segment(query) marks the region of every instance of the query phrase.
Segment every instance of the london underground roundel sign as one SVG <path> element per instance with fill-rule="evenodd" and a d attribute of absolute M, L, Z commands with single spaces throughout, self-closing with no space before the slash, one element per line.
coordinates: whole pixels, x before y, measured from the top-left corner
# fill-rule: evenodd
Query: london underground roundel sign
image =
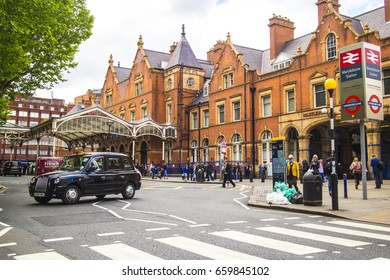
<path fill-rule="evenodd" d="M 362 101 L 360 99 L 357 95 L 351 95 L 346 98 L 345 102 L 342 106 L 348 114 L 354 115 L 355 114 L 359 111 L 362 105 Z"/>

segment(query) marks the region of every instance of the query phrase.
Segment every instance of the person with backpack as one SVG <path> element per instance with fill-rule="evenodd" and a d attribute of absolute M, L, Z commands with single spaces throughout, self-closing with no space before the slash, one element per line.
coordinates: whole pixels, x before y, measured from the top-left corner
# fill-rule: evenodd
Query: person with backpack
<path fill-rule="evenodd" d="M 324 167 L 323 168 L 325 177 L 326 176 L 328 183 L 328 188 L 329 194 L 331 197 L 332 193 L 332 184 L 331 180 L 332 168 L 332 157 L 328 157 L 325 161 Z"/>
<path fill-rule="evenodd" d="M 376 189 L 380 189 L 381 187 L 381 172 L 384 169 L 383 162 L 378 159 L 375 155 L 372 155 L 372 159 L 371 160 L 370 165 L 372 168 L 374 174 Z"/>
<path fill-rule="evenodd" d="M 362 172 L 362 164 L 357 157 L 354 157 L 354 159 L 349 168 L 354 177 L 355 183 L 355 189 L 358 189 L 358 187 L 360 180 Z"/>

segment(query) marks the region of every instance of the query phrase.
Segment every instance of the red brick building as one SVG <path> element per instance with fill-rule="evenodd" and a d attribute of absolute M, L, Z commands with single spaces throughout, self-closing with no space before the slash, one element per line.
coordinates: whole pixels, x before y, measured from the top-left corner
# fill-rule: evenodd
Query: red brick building
<path fill-rule="evenodd" d="M 384 6 L 357 16 L 339 14 L 341 0 L 318 0 L 315 4 L 318 8 L 318 22 L 311 33 L 295 39 L 293 21 L 281 16 L 273 15 L 269 21 L 269 34 L 262 34 L 270 37 L 270 49 L 263 50 L 236 45 L 229 32 L 225 41 L 218 41 L 207 54 L 207 61 L 196 58 L 186 37 L 184 25 L 179 42 L 171 45 L 169 53 L 147 50 L 144 46 L 143 37 L 139 38 L 137 51 L 131 68 L 116 67 L 111 55 L 100 99 L 101 106 L 110 112 L 137 126 L 133 139 L 121 139 L 111 143 L 111 150 L 123 151 L 132 154 L 137 161 L 144 163 L 165 161 L 171 163 L 219 161 L 222 156 L 241 164 L 249 163 L 270 162 L 271 154 L 271 138 L 286 137 L 286 154 L 292 154 L 300 161 L 311 158 L 314 153 L 325 159 L 330 155 L 329 114 L 329 97 L 324 88 L 324 81 L 330 77 L 340 82 L 338 53 L 340 48 L 360 42 L 368 42 L 380 46 L 382 53 L 383 99 L 384 121 L 365 122 L 368 157 L 372 154 L 380 155 L 388 169 L 390 158 L 390 116 L 389 112 L 390 98 L 390 26 L 390 0 L 384 0 Z M 360 142 L 359 125 L 340 122 L 340 93 L 338 87 L 334 93 L 336 153 L 338 160 L 344 167 L 344 173 L 355 155 L 360 156 Z M 223 141 L 227 145 L 226 154 L 221 154 Z M 385 177 L 390 175 L 385 171 Z"/>

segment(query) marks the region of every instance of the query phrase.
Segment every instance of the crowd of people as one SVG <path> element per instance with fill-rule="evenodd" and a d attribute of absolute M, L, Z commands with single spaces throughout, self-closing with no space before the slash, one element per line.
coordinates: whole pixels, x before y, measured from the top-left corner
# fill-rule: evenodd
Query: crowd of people
<path fill-rule="evenodd" d="M 331 180 L 332 166 L 332 158 L 330 157 L 325 160 L 320 159 L 317 154 L 314 154 L 311 160 L 304 159 L 300 162 L 294 160 L 294 155 L 289 155 L 286 164 L 286 182 L 290 188 L 295 188 L 296 191 L 299 191 L 298 182 L 303 183 L 303 177 L 308 170 L 312 170 L 313 174 L 319 174 L 323 183 L 328 182 L 328 186 L 329 194 L 332 195 L 332 184 Z M 198 164 L 194 163 L 185 166 L 181 168 L 181 176 L 183 180 L 197 181 L 200 182 L 217 180 L 217 169 L 211 162 L 205 164 L 201 163 Z M 239 163 L 229 163 L 226 158 L 220 168 L 219 178 L 223 182 L 221 187 L 225 187 L 228 182 L 234 187 L 237 180 L 244 178 L 249 180 L 251 171 L 250 166 L 246 163 L 242 169 Z M 164 161 L 162 161 L 157 167 L 153 161 L 149 164 L 136 165 L 136 168 L 140 171 L 143 176 L 149 176 L 153 179 L 168 179 L 168 168 Z M 370 163 L 374 176 L 376 188 L 380 189 L 383 183 L 382 174 L 384 167 L 384 163 L 373 155 Z M 358 189 L 362 176 L 362 162 L 355 156 L 349 167 L 349 169 L 354 179 L 356 189 Z M 264 162 L 258 166 L 259 179 L 264 182 L 267 177 L 267 164 Z M 342 171 L 339 163 L 335 168 L 339 176 Z"/>

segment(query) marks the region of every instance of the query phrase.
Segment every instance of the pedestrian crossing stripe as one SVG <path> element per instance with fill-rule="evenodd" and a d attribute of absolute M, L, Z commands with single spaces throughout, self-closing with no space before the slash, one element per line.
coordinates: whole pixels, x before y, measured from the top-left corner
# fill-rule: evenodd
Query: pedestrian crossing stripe
<path fill-rule="evenodd" d="M 243 253 L 221 247 L 192 239 L 184 237 L 179 236 L 177 237 L 161 238 L 156 240 L 162 243 L 187 251 L 209 258 L 215 260 L 262 260 L 261 258 Z"/>
<path fill-rule="evenodd" d="M 379 226 L 377 225 L 366 224 L 354 222 L 344 221 L 331 221 L 327 223 L 333 224 L 347 226 L 353 227 L 366 229 L 380 231 L 390 232 L 390 227 Z"/>
<path fill-rule="evenodd" d="M 107 257 L 114 260 L 160 260 L 160 258 L 145 252 L 129 246 L 125 244 L 121 243 L 116 243 L 118 244 L 111 244 L 107 245 L 95 246 L 89 248 Z"/>
<path fill-rule="evenodd" d="M 295 226 L 319 230 L 321 230 L 339 233 L 358 236 L 363 237 L 378 239 L 390 241 L 390 235 L 380 234 L 361 231 L 342 228 L 328 226 L 324 225 L 314 224 L 295 224 Z"/>
<path fill-rule="evenodd" d="M 263 227 L 261 228 L 254 228 L 257 230 L 265 231 L 278 234 L 296 237 L 299 238 L 303 238 L 307 240 L 311 240 L 329 243 L 335 244 L 348 247 L 354 247 L 367 245 L 372 243 L 357 241 L 349 239 L 335 237 L 323 235 L 307 232 L 289 229 L 276 227 Z"/>
<path fill-rule="evenodd" d="M 233 240 L 251 244 L 259 246 L 286 252 L 293 254 L 300 255 L 310 254 L 322 252 L 325 252 L 326 250 L 308 246 L 293 243 L 259 236 L 245 233 L 236 231 L 225 231 L 221 232 L 215 232 L 211 234 L 221 237 L 227 238 Z"/>
<path fill-rule="evenodd" d="M 41 252 L 43 253 L 38 253 L 30 254 L 15 256 L 13 257 L 17 260 L 67 260 L 67 258 L 58 253 L 54 252 Z"/>

